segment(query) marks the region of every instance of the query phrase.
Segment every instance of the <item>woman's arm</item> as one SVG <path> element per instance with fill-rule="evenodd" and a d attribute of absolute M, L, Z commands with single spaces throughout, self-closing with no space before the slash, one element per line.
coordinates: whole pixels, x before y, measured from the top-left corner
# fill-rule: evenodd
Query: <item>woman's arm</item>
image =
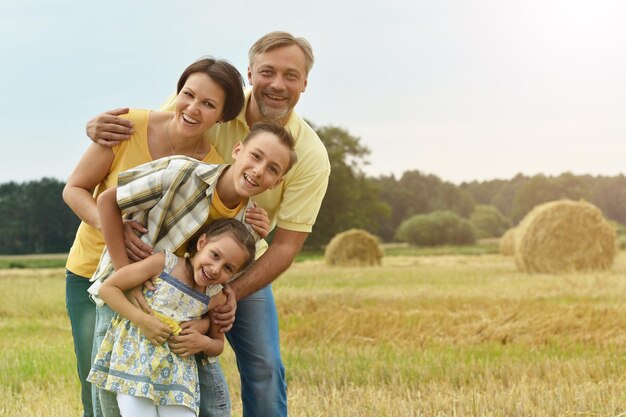
<path fill-rule="evenodd" d="M 101 224 L 100 227 L 115 270 L 119 269 L 130 263 L 125 247 L 124 232 L 124 227 L 122 214 L 117 202 L 117 187 L 111 187 L 104 192 L 98 197 L 97 206 L 97 211 L 99 214 Z"/>
<path fill-rule="evenodd" d="M 108 175 L 114 159 L 114 154 L 111 149 L 92 144 L 83 155 L 69 178 L 63 191 L 63 198 L 66 203 L 80 219 L 94 228 L 99 229 L 101 225 L 96 207 L 96 202 L 93 196 L 93 192 L 96 186 L 102 182 Z"/>
<path fill-rule="evenodd" d="M 143 260 L 126 266 L 118 270 L 106 280 L 103 283 L 99 290 L 100 297 L 116 312 L 136 324 L 149 341 L 156 345 L 160 345 L 164 343 L 171 334 L 170 328 L 155 317 L 148 314 L 143 311 L 130 302 L 125 296 L 124 291 L 140 286 L 162 271 L 165 260 L 165 253 L 158 253 Z"/>

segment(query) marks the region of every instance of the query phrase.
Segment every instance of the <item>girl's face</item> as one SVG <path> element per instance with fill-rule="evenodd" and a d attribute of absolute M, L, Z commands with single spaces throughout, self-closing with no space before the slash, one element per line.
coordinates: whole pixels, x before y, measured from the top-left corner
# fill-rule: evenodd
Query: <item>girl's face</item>
<path fill-rule="evenodd" d="M 197 72 L 190 74 L 176 98 L 175 111 L 175 120 L 179 137 L 187 137 L 198 136 L 202 134 L 220 120 L 223 110 L 225 99 L 225 92 L 211 77 L 204 73 Z"/>
<path fill-rule="evenodd" d="M 197 247 L 197 252 L 192 260 L 193 273 L 195 283 L 201 287 L 218 284 L 224 284 L 245 264 L 248 259 L 248 254 L 242 246 L 229 234 L 225 234 L 209 237 L 203 234 L 198 240 Z"/>

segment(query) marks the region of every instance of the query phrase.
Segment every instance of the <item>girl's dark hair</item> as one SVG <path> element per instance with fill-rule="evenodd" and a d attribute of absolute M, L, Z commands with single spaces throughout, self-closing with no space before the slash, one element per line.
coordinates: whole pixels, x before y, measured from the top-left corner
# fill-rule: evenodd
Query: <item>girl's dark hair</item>
<path fill-rule="evenodd" d="M 242 76 L 234 66 L 225 60 L 217 60 L 211 57 L 206 57 L 195 62 L 186 68 L 179 78 L 177 86 L 177 95 L 181 91 L 189 76 L 194 73 L 202 73 L 206 74 L 223 89 L 225 96 L 225 101 L 221 121 L 227 122 L 234 119 L 242 110 L 244 103 L 244 96 L 243 89 L 244 81 Z"/>
<path fill-rule="evenodd" d="M 255 258 L 256 250 L 255 239 L 245 226 L 238 220 L 230 218 L 224 218 L 215 221 L 204 227 L 198 235 L 198 237 L 204 234 L 209 239 L 225 234 L 229 234 L 245 249 L 248 254 L 248 259 L 241 267 L 239 271 L 240 272 L 248 268 Z M 189 253 L 195 253 L 197 238 L 189 242 L 188 249 L 194 249 Z"/>

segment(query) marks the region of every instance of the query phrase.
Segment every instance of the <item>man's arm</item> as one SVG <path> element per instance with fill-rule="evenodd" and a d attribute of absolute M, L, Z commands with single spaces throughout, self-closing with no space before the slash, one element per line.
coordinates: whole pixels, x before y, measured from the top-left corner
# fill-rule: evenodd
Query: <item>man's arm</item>
<path fill-rule="evenodd" d="M 292 231 L 277 227 L 276 231 L 271 243 L 265 253 L 258 259 L 253 264 L 248 271 L 230 284 L 236 294 L 237 300 L 240 300 L 268 285 L 272 282 L 289 267 L 302 247 L 309 233 Z"/>

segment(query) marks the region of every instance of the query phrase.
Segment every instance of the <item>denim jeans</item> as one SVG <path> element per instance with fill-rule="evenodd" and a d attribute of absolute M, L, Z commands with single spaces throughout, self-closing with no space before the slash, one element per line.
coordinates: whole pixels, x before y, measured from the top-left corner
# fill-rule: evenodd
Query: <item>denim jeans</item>
<path fill-rule="evenodd" d="M 218 361 L 206 365 L 202 365 L 200 359 L 201 355 L 197 355 L 196 358 L 200 388 L 200 404 L 199 417 L 231 417 L 231 404 L 228 386 Z"/>
<path fill-rule="evenodd" d="M 231 406 L 228 388 L 222 371 L 218 363 L 210 364 L 205 366 L 201 364 L 198 356 L 196 357 L 197 363 L 200 388 L 201 392 L 200 417 L 230 417 Z M 121 417 L 117 401 L 117 397 L 116 393 L 94 387 L 93 392 L 94 412 L 96 417 Z M 105 336 L 115 312 L 106 305 L 97 308 L 96 315 L 95 335 L 93 341 L 93 356 L 95 356 Z"/>
<path fill-rule="evenodd" d="M 242 389 L 243 417 L 287 417 L 287 401 L 285 371 L 280 355 L 278 324 L 277 313 L 271 286 L 268 286 L 238 302 L 235 324 L 226 336 L 235 353 L 241 380 Z"/>
<path fill-rule="evenodd" d="M 91 385 L 86 379 L 91 369 L 92 349 L 96 310 L 96 306 L 90 298 L 87 289 L 91 284 L 88 278 L 82 277 L 75 274 L 66 269 L 66 307 L 70 321 L 74 345 L 74 349 L 77 361 L 77 369 L 81 387 L 81 396 L 84 417 L 93 417 L 93 410 L 91 392 L 92 390 Z"/>

